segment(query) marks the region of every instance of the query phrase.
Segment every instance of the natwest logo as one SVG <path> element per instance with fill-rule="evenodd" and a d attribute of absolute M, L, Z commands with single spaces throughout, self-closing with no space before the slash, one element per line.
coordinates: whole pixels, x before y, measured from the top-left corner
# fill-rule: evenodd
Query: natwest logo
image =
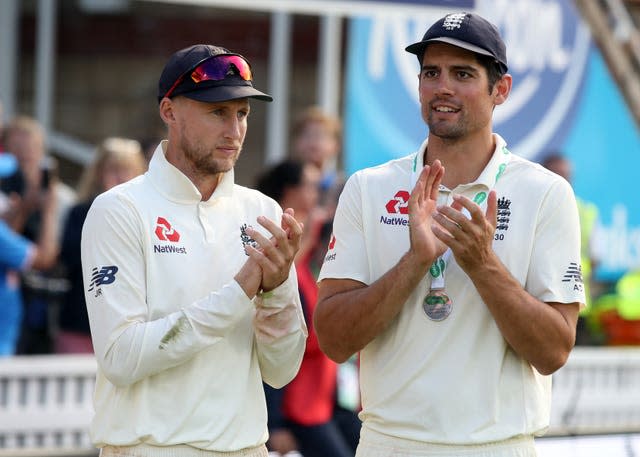
<path fill-rule="evenodd" d="M 395 195 L 385 206 L 388 214 L 408 214 L 408 203 L 410 196 L 409 192 L 404 190 L 399 190 Z"/>
<path fill-rule="evenodd" d="M 176 231 L 166 219 L 162 217 L 157 218 L 155 233 L 158 239 L 162 241 L 178 242 L 180 238 L 180 234 Z"/>

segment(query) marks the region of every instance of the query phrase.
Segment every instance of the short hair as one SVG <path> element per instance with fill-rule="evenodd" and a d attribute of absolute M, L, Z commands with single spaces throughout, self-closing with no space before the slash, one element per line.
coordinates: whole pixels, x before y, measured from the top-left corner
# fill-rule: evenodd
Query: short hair
<path fill-rule="evenodd" d="M 342 124 L 339 118 L 328 113 L 318 106 L 313 105 L 303 110 L 295 117 L 292 128 L 292 135 L 294 138 L 300 135 L 307 125 L 313 123 L 319 123 L 325 126 L 335 137 L 338 142 L 341 142 L 342 132 Z"/>
<path fill-rule="evenodd" d="M 289 188 L 299 186 L 302 182 L 305 162 L 295 159 L 287 159 L 270 168 L 264 173 L 258 177 L 256 189 L 280 203 L 284 195 L 285 190 Z"/>
<path fill-rule="evenodd" d="M 546 168 L 548 168 L 552 163 L 557 162 L 568 162 L 568 160 L 562 153 L 555 151 L 551 151 L 553 152 L 548 153 L 540 163 L 540 164 Z"/>
<path fill-rule="evenodd" d="M 475 53 L 476 57 L 479 64 L 484 67 L 487 73 L 488 83 L 488 90 L 491 94 L 496 83 L 506 74 L 503 70 L 498 62 L 491 56 L 487 56 L 480 54 Z"/>
<path fill-rule="evenodd" d="M 29 133 L 30 135 L 39 137 L 44 142 L 45 137 L 45 133 L 44 129 L 40 123 L 35 119 L 31 117 L 24 115 L 18 115 L 9 122 L 6 127 L 6 133 L 7 137 L 12 133 L 16 131 L 23 131 Z"/>
<path fill-rule="evenodd" d="M 120 166 L 130 169 L 136 174 L 143 174 L 148 166 L 140 143 L 136 140 L 118 137 L 108 137 L 100 143 L 96 149 L 95 159 L 85 170 L 82 175 L 78 187 L 78 197 L 79 201 L 85 201 L 93 198 L 103 191 L 101 176 L 105 169 L 107 163 L 114 163 Z"/>

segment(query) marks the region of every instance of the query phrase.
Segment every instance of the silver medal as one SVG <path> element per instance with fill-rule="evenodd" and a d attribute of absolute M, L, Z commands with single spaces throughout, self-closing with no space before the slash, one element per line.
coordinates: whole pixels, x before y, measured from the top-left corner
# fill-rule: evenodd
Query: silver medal
<path fill-rule="evenodd" d="M 434 321 L 441 321 L 447 318 L 450 314 L 452 310 L 452 302 L 450 298 L 446 293 L 444 289 L 431 289 L 424 299 L 423 304 L 423 309 L 428 318 Z"/>

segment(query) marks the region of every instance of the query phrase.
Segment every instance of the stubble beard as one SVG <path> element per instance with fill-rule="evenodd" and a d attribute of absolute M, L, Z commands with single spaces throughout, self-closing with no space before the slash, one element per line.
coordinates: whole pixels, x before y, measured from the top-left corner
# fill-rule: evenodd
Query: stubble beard
<path fill-rule="evenodd" d="M 458 139 L 464 136 L 467 132 L 467 126 L 463 119 L 454 123 L 445 121 L 435 121 L 432 111 L 427 116 L 427 124 L 429 129 L 429 133 L 440 138 L 452 140 Z"/>
<path fill-rule="evenodd" d="M 218 159 L 212 156 L 214 154 L 203 145 L 192 142 L 187 138 L 183 136 L 181 143 L 181 147 L 184 152 L 185 157 L 190 164 L 196 174 L 205 176 L 208 175 L 214 175 L 230 171 L 235 165 L 238 158 L 239 152 L 233 158 L 225 159 Z"/>

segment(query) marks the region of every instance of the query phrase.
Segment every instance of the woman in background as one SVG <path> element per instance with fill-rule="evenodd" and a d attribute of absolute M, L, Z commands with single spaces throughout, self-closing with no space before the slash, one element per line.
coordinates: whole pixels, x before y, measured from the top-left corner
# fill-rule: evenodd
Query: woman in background
<path fill-rule="evenodd" d="M 66 268 L 67 276 L 71 284 L 66 296 L 61 303 L 58 322 L 58 330 L 55 341 L 55 353 L 92 353 L 93 349 L 85 301 L 80 251 L 82 227 L 88 211 L 96 196 L 145 172 L 147 165 L 140 143 L 135 140 L 115 137 L 111 137 L 104 140 L 98 147 L 95 160 L 83 173 L 78 188 L 78 203 L 70 211 L 64 227 L 60 259 Z"/>
<path fill-rule="evenodd" d="M 271 451 L 284 455 L 293 450 L 297 450 L 305 457 L 353 457 L 358 442 L 361 423 L 354 412 L 340 407 L 337 403 L 338 366 L 320 350 L 313 323 L 313 314 L 317 300 L 317 284 L 310 262 L 316 252 L 326 250 L 326 246 L 321 240 L 321 229 L 330 217 L 327 209 L 318 205 L 321 179 L 321 171 L 310 161 L 286 160 L 272 168 L 259 178 L 257 189 L 276 200 L 283 208 L 293 208 L 296 219 L 305 225 L 301 246 L 295 260 L 299 292 L 309 334 L 301 367 L 296 377 L 284 388 L 278 390 L 265 386 L 269 416 L 268 422 L 270 437 L 267 445 Z"/>

